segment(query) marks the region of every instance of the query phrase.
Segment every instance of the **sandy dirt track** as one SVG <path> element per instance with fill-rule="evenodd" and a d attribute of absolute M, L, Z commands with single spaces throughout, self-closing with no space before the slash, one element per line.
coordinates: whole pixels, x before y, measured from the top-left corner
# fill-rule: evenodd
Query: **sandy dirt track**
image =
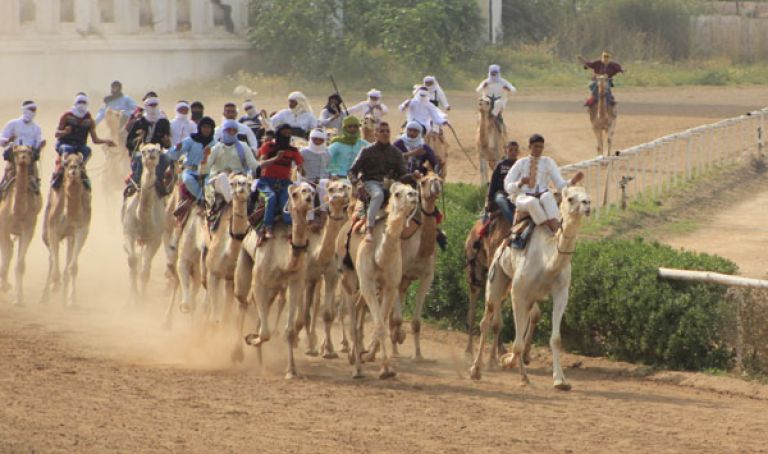
<path fill-rule="evenodd" d="M 566 395 L 552 390 L 548 350 L 537 350 L 531 372 L 532 386 L 519 388 L 515 372 L 487 372 L 481 382 L 471 382 L 463 355 L 463 336 L 430 329 L 424 336 L 424 354 L 433 361 L 417 364 L 406 358 L 397 361 L 398 378 L 384 383 L 375 378 L 375 366 L 367 366 L 368 379 L 353 382 L 346 358 L 332 361 L 303 357 L 303 344 L 297 351 L 301 379 L 287 383 L 283 378 L 285 346 L 276 338 L 266 350 L 266 367 L 258 370 L 253 353 L 242 366 L 232 366 L 228 358 L 235 339 L 231 332 L 205 331 L 178 315 L 172 332 L 161 330 L 163 255 L 156 257 L 151 290 L 156 296 L 139 309 L 127 309 L 127 267 L 121 245 L 118 198 L 106 206 L 100 193 L 94 202 L 95 216 L 81 262 L 81 302 L 77 309 L 64 310 L 56 299 L 46 307 L 37 303 L 48 260 L 38 227 L 29 257 L 26 285 L 29 304 L 21 309 L 0 301 L 0 452 L 103 452 L 107 451 L 242 452 L 497 452 L 511 449 L 524 452 L 768 452 L 768 393 L 765 386 L 698 374 L 644 376 L 640 367 L 566 355 L 564 363 L 574 390 Z M 695 89 L 617 91 L 622 111 L 616 137 L 618 148 L 634 145 L 674 131 L 732 116 L 758 107 L 764 88 Z M 592 157 L 593 139 L 581 104 L 583 91 L 566 92 L 521 93 L 513 102 L 507 120 L 518 139 L 539 131 L 548 138 L 552 153 L 562 164 Z M 456 110 L 451 116 L 465 145 L 474 142 L 473 93 L 449 93 Z M 453 180 L 476 181 L 476 176 L 453 149 Z M 40 116 L 46 131 L 68 102 L 51 103 L 51 111 Z M 4 103 L 0 110 L 5 118 L 17 116 L 17 106 Z M 401 352 L 407 357 L 412 351 L 410 334 Z M 448 232 L 452 241 L 460 241 L 466 232 Z M 279 99 L 266 99 L 266 108 L 279 107 Z M 50 150 L 43 171 L 50 170 Z M 384 99 L 393 108 L 396 100 Z M 219 107 L 210 107 L 218 118 Z M 92 166 L 99 166 L 98 152 Z"/>

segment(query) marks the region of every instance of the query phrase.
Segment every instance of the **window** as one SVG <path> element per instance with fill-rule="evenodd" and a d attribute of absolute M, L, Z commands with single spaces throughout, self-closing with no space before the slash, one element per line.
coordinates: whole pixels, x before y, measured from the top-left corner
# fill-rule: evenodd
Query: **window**
<path fill-rule="evenodd" d="M 103 23 L 115 23 L 115 0 L 99 0 L 100 22 Z"/>
<path fill-rule="evenodd" d="M 61 23 L 75 23 L 75 15 L 74 0 L 60 0 L 60 17 L 59 19 Z"/>
<path fill-rule="evenodd" d="M 31 23 L 35 22 L 36 16 L 36 6 L 34 0 L 21 0 L 19 7 L 19 22 L 22 24 Z"/>

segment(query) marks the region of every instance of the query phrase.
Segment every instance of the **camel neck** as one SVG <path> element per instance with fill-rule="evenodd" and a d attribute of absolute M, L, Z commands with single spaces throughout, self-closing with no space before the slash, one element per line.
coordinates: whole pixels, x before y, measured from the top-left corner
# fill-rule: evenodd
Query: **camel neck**
<path fill-rule="evenodd" d="M 576 239 L 580 229 L 581 219 L 565 216 L 562 228 L 555 235 L 556 251 L 547 267 L 548 273 L 552 275 L 558 274 L 565 266 L 571 262 L 576 245 Z"/>
<path fill-rule="evenodd" d="M 436 204 L 434 199 L 427 197 L 422 197 L 422 203 L 421 207 L 422 211 L 422 223 L 421 227 L 419 249 L 416 257 L 423 258 L 429 257 L 435 254 L 437 234 L 437 217 Z"/>
<path fill-rule="evenodd" d="M 329 206 L 329 214 L 324 228 L 320 247 L 317 253 L 317 262 L 324 263 L 331 259 L 335 250 L 336 239 L 341 228 L 346 221 L 346 216 L 344 216 L 346 208 L 336 210 Z"/>
<path fill-rule="evenodd" d="M 29 192 L 28 188 L 29 184 L 29 165 L 16 164 L 16 169 L 14 203 L 12 212 L 15 217 L 20 217 L 25 216 L 28 206 Z"/>
<path fill-rule="evenodd" d="M 155 166 L 146 166 L 145 163 L 143 170 L 141 181 L 141 189 L 139 192 L 139 199 L 138 216 L 139 222 L 149 222 L 151 215 L 151 211 L 153 207 L 156 196 L 155 185 Z"/>
<path fill-rule="evenodd" d="M 68 218 L 75 219 L 80 216 L 82 207 L 82 193 L 84 188 L 83 185 L 82 178 L 80 177 L 73 180 L 67 174 L 64 184 L 66 213 Z"/>
<path fill-rule="evenodd" d="M 297 210 L 292 208 L 291 213 L 292 222 L 291 227 L 291 248 L 292 252 L 290 256 L 291 258 L 288 267 L 288 271 L 297 271 L 306 258 L 308 242 L 308 227 L 306 217 L 308 209 Z"/>
<path fill-rule="evenodd" d="M 375 252 L 375 261 L 377 264 L 386 263 L 391 263 L 392 258 L 401 254 L 401 236 L 408 218 L 411 213 L 409 212 L 405 213 L 399 212 L 397 213 L 390 213 L 388 217 L 382 241 L 379 245 Z"/>

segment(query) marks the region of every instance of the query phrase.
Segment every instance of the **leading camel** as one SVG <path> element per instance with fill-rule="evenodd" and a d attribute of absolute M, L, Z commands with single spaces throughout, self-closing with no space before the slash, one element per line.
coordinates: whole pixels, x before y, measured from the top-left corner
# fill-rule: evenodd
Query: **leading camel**
<path fill-rule="evenodd" d="M 599 155 L 611 154 L 612 146 L 612 140 L 617 118 L 617 105 L 608 103 L 607 86 L 610 82 L 606 75 L 596 75 L 596 81 L 598 90 L 598 97 L 597 102 L 592 104 L 589 108 L 589 114 L 592 125 L 592 128 L 597 140 L 597 151 Z M 604 145 L 607 145 L 607 152 L 605 154 Z"/>
<path fill-rule="evenodd" d="M 503 152 L 503 148 L 506 141 L 506 126 L 498 122 L 496 117 L 492 114 L 493 108 L 493 99 L 488 96 L 484 96 L 478 99 L 478 119 L 477 146 L 480 158 L 481 185 L 486 186 L 489 181 L 489 171 L 492 174 Z"/>
<path fill-rule="evenodd" d="M 47 300 L 51 291 L 56 291 L 61 278 L 59 260 L 59 250 L 61 241 L 66 239 L 67 251 L 63 274 L 64 296 L 67 306 L 75 305 L 76 300 L 76 279 L 78 271 L 78 259 L 88 235 L 91 218 L 91 191 L 86 188 L 83 179 L 84 163 L 81 154 L 68 154 L 61 164 L 64 170 L 62 186 L 55 188 L 51 188 L 45 211 L 43 229 L 43 240 L 49 251 L 49 271 L 43 293 L 43 301 Z"/>
<path fill-rule="evenodd" d="M 0 201 L 0 291 L 7 292 L 11 287 L 8 281 L 8 274 L 13 253 L 14 245 L 13 237 L 17 238 L 17 254 L 15 272 L 15 304 L 20 305 L 24 304 L 23 295 L 23 278 L 26 267 L 26 255 L 35 229 L 37 217 L 42 207 L 42 199 L 38 189 L 30 187 L 30 182 L 33 163 L 33 149 L 27 146 L 15 145 L 12 150 L 15 173 L 7 187 Z"/>
<path fill-rule="evenodd" d="M 524 361 L 519 361 L 532 342 L 532 331 L 527 329 L 531 313 L 537 302 L 551 295 L 553 300 L 552 331 L 550 342 L 553 358 L 554 387 L 560 390 L 570 390 L 571 386 L 565 380 L 560 361 L 561 340 L 560 326 L 568 301 L 571 278 L 571 260 L 583 218 L 591 213 L 591 199 L 583 187 L 569 187 L 564 190 L 560 210 L 563 221 L 561 227 L 554 236 L 547 232 L 545 225 L 535 228 L 526 249 L 520 250 L 505 244 L 496 251 L 493 258 L 486 288 L 486 298 L 485 313 L 481 322 L 480 344 L 470 374 L 472 379 L 479 379 L 485 340 L 491 320 L 501 308 L 501 303 L 508 291 L 512 300 L 515 325 L 515 340 L 511 352 L 501 357 L 502 364 L 509 368 L 518 363 L 523 384 L 528 382 Z"/>

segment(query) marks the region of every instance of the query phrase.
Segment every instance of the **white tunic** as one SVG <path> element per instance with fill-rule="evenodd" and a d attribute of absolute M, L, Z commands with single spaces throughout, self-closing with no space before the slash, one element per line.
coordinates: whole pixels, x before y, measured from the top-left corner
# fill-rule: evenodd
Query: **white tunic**
<path fill-rule="evenodd" d="M 361 120 L 368 114 L 372 115 L 374 119 L 378 122 L 382 120 L 384 115 L 388 114 L 388 107 L 384 104 L 379 103 L 380 109 L 377 108 L 368 101 L 364 101 L 355 105 L 348 109 L 350 115 L 354 115 Z"/>
<path fill-rule="evenodd" d="M 477 92 L 485 96 L 492 97 L 496 99 L 492 113 L 493 115 L 497 115 L 505 109 L 508 97 L 508 93 L 516 93 L 517 91 L 513 85 L 503 78 L 499 78 L 498 81 L 490 81 L 487 79 L 480 83 L 480 84 L 476 89 Z"/>
<path fill-rule="evenodd" d="M 30 122 L 26 122 L 21 117 L 10 121 L 6 124 L 0 137 L 0 146 L 4 147 L 10 143 L 12 137 L 14 145 L 25 145 L 35 148 L 39 147 L 43 140 L 41 128 L 34 121 Z"/>
<path fill-rule="evenodd" d="M 177 117 L 170 122 L 172 144 L 174 147 L 193 134 L 197 132 L 197 125 L 189 119 Z"/>
<path fill-rule="evenodd" d="M 438 131 L 440 126 L 447 122 L 447 115 L 427 100 L 428 99 L 421 100 L 412 98 L 402 103 L 398 108 L 405 113 L 408 122 L 413 121 L 417 122 L 426 128 L 427 132 L 434 131 Z"/>
<path fill-rule="evenodd" d="M 504 182 L 504 188 L 510 196 L 524 195 L 531 193 L 540 193 L 547 189 L 550 182 L 553 183 L 558 190 L 562 190 L 568 184 L 562 176 L 559 168 L 556 163 L 552 158 L 545 156 L 540 156 L 534 185 L 524 185 L 518 188 L 518 184 L 522 178 L 530 176 L 530 169 L 531 157 L 529 156 L 524 158 L 517 160 L 506 176 Z"/>
<path fill-rule="evenodd" d="M 271 119 L 272 126 L 275 128 L 281 125 L 286 124 L 290 125 L 293 128 L 299 128 L 308 132 L 317 127 L 317 120 L 312 113 L 305 111 L 297 115 L 290 109 L 283 109 L 274 115 Z"/>
<path fill-rule="evenodd" d="M 437 86 L 428 87 L 430 101 L 434 101 L 438 102 L 437 107 L 443 110 L 445 110 L 450 107 L 450 105 L 444 92 L 441 87 Z"/>

